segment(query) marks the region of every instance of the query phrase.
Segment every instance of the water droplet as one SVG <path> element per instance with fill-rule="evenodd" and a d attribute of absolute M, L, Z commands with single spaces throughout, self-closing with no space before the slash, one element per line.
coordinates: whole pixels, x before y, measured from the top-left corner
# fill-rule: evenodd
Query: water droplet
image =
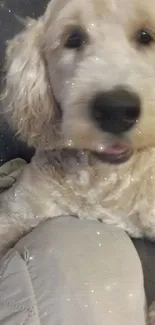
<path fill-rule="evenodd" d="M 86 303 L 85 308 L 88 308 L 88 305 Z"/>
<path fill-rule="evenodd" d="M 72 88 L 74 88 L 75 84 L 73 81 L 71 84 Z"/>
<path fill-rule="evenodd" d="M 39 217 L 38 215 L 35 216 L 37 220 Z"/>
<path fill-rule="evenodd" d="M 87 28 L 88 34 L 90 31 L 95 25 L 94 23 L 91 23 L 89 28 Z"/>
<path fill-rule="evenodd" d="M 129 297 L 132 298 L 133 296 L 132 292 L 131 294 L 130 292 Z"/>
<path fill-rule="evenodd" d="M 14 194 L 15 198 L 17 195 L 16 191 Z"/>
<path fill-rule="evenodd" d="M 52 253 L 52 249 L 51 250 L 50 248 L 49 253 Z"/>
<path fill-rule="evenodd" d="M 94 59 L 97 61 L 99 61 L 99 58 L 97 57 Z"/>
<path fill-rule="evenodd" d="M 73 145 L 73 144 L 72 140 L 69 140 L 67 145 L 69 146 L 69 147 Z"/>
<path fill-rule="evenodd" d="M 84 285 L 87 286 L 88 284 L 86 281 Z"/>
<path fill-rule="evenodd" d="M 112 312 L 110 309 L 109 311 L 110 315 Z"/>
<path fill-rule="evenodd" d="M 92 288 L 91 293 L 94 293 L 94 290 Z"/>
<path fill-rule="evenodd" d="M 98 246 L 101 247 L 102 245 L 100 242 Z"/>
<path fill-rule="evenodd" d="M 46 317 L 47 316 L 47 312 L 44 312 L 44 316 Z"/>
<path fill-rule="evenodd" d="M 100 235 L 100 233 L 101 232 L 97 231 L 97 235 Z"/>
<path fill-rule="evenodd" d="M 101 152 L 106 148 L 102 145 L 100 145 L 99 148 L 99 149 Z"/>
<path fill-rule="evenodd" d="M 34 258 L 34 256 L 30 256 L 29 259 L 29 260 L 33 260 Z"/>
<path fill-rule="evenodd" d="M 0 2 L 0 7 L 3 8 L 5 7 L 5 5 L 3 1 Z"/>
<path fill-rule="evenodd" d="M 27 76 L 29 77 L 27 78 L 34 78 L 34 73 L 30 72 L 29 72 Z"/>
<path fill-rule="evenodd" d="M 67 298 L 68 303 L 70 300 L 70 298 Z"/>
<path fill-rule="evenodd" d="M 154 179 L 154 177 L 152 176 L 149 178 Z"/>
<path fill-rule="evenodd" d="M 142 133 L 140 129 L 137 129 L 138 134 L 141 135 Z"/>
<path fill-rule="evenodd" d="M 8 13 L 11 13 L 11 9 L 7 10 L 10 12 Z"/>
<path fill-rule="evenodd" d="M 108 291 L 112 288 L 110 287 L 112 286 L 108 285 L 104 287 L 106 288 L 105 289 Z"/>

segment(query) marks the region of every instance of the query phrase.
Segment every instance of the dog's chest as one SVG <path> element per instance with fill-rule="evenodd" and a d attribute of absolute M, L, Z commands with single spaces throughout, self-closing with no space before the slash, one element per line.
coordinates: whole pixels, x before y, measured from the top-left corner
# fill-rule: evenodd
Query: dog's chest
<path fill-rule="evenodd" d="M 106 173 L 101 175 L 100 173 L 92 171 L 92 168 L 80 168 L 76 173 L 69 173 L 62 177 L 56 176 L 47 181 L 44 180 L 41 184 L 37 186 L 37 193 L 39 204 L 43 210 L 45 210 L 49 217 L 54 216 L 58 216 L 63 214 L 75 215 L 81 218 L 98 219 L 108 220 L 109 223 L 119 219 L 128 214 L 131 208 L 131 202 L 133 198 L 132 191 L 129 193 L 131 189 L 129 185 L 130 181 L 129 179 L 124 181 L 118 178 L 118 175 L 114 172 L 109 175 Z M 124 191 L 126 192 L 123 196 Z"/>
<path fill-rule="evenodd" d="M 81 155 L 66 156 L 66 152 L 54 152 L 50 158 L 42 167 L 41 177 L 38 179 L 38 169 L 36 172 L 37 177 L 36 178 L 37 181 L 34 188 L 35 195 L 35 202 L 38 202 L 38 208 L 39 212 L 49 217 L 53 217 L 61 215 L 75 215 L 81 218 L 100 219 L 110 223 L 118 223 L 123 220 L 127 220 L 128 217 L 134 216 L 139 214 L 139 210 L 143 206 L 144 198 L 144 187 L 142 183 L 142 170 L 135 169 L 135 173 L 132 167 L 133 163 L 131 160 L 130 165 L 125 165 L 121 167 L 115 167 L 97 163 L 91 163 L 84 154 L 81 161 Z"/>

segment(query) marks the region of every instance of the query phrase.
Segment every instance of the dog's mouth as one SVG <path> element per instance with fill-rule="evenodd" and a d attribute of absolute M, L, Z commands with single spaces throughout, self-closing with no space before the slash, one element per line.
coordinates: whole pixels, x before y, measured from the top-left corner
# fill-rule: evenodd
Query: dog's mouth
<path fill-rule="evenodd" d="M 82 151 L 82 153 L 86 152 L 90 152 L 93 156 L 99 160 L 104 163 L 115 164 L 119 164 L 124 163 L 129 160 L 133 153 L 133 149 L 132 144 L 128 136 L 127 135 L 123 135 L 119 137 L 115 137 L 112 135 L 108 135 L 106 139 L 102 142 L 102 138 L 100 143 L 100 145 L 98 141 L 93 141 L 86 143 L 85 142 L 85 146 L 82 146 L 81 141 L 80 144 L 71 140 L 66 141 L 66 145 L 64 147 L 70 151 Z"/>
<path fill-rule="evenodd" d="M 130 158 L 132 154 L 132 150 L 131 145 L 127 142 L 121 142 L 121 141 L 114 144 L 107 146 L 99 152 L 100 151 L 92 151 L 93 155 L 97 158 L 103 162 L 113 164 L 120 164 L 125 162 Z"/>

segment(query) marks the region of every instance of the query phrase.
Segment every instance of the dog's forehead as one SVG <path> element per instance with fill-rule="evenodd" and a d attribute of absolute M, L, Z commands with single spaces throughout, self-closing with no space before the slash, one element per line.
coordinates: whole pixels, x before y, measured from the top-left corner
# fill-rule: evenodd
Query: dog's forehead
<path fill-rule="evenodd" d="M 143 27 L 146 25 L 151 27 L 151 28 L 155 26 L 155 11 L 154 0 L 147 0 L 149 1 L 141 0 L 132 0 L 128 1 L 124 0 L 92 0 L 92 4 L 94 9 L 94 19 L 98 20 L 98 18 L 101 18 L 100 22 L 102 21 L 104 26 L 104 22 L 111 24 L 114 23 L 120 23 L 123 27 L 124 25 L 128 28 L 134 28 L 139 26 Z"/>
<path fill-rule="evenodd" d="M 153 0 L 148 0 L 147 2 L 143 0 L 132 0 L 128 1 L 124 0 L 92 0 L 93 5 L 95 9 L 96 13 L 100 14 L 105 12 L 108 13 L 114 14 L 118 12 L 121 12 L 122 10 L 128 12 L 129 14 L 134 11 L 140 10 L 144 10 L 148 11 L 152 7 L 153 10 Z"/>
<path fill-rule="evenodd" d="M 50 24 L 57 18 L 62 20 L 63 16 L 68 21 L 73 18 L 78 21 L 76 22 L 85 26 L 86 26 L 93 22 L 95 26 L 95 21 L 98 25 L 99 20 L 100 25 L 108 22 L 108 24 L 113 25 L 113 23 L 120 24 L 123 26 L 126 25 L 127 28 L 134 28 L 134 26 L 143 25 L 147 24 L 149 21 L 149 24 L 155 26 L 155 11 L 154 0 L 147 0 L 147 2 L 144 0 L 132 0 L 128 1 L 124 0 L 78 0 L 51 0 L 47 9 L 45 20 L 49 22 Z"/>
<path fill-rule="evenodd" d="M 99 15 L 105 12 L 108 13 L 115 13 L 118 9 L 119 8 L 129 7 L 130 6 L 131 8 L 131 2 L 132 1 L 128 2 L 125 0 L 92 0 L 93 5 L 96 13 Z"/>
<path fill-rule="evenodd" d="M 94 15 L 94 21 L 96 18 L 97 22 L 99 18 L 100 19 L 100 23 L 109 22 L 109 23 L 113 22 L 117 22 L 125 19 L 129 19 L 125 16 L 128 14 L 128 18 L 134 11 L 133 4 L 133 0 L 128 1 L 124 0 L 92 0 L 93 11 Z"/>

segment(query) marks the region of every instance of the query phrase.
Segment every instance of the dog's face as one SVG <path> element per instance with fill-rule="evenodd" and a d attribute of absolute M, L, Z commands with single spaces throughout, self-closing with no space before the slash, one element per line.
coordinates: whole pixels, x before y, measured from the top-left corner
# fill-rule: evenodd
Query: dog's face
<path fill-rule="evenodd" d="M 78 149 L 88 149 L 100 157 L 110 162 L 121 162 L 129 158 L 133 149 L 139 149 L 155 145 L 155 9 L 153 0 L 133 0 L 129 1 L 123 0 L 52 0 L 43 16 L 39 21 L 30 23 L 28 29 L 14 40 L 8 48 L 8 69 L 6 89 L 12 99 L 11 106 L 11 116 L 14 124 L 24 138 L 37 147 L 41 146 L 50 149 L 56 146 L 65 147 L 72 147 Z"/>

